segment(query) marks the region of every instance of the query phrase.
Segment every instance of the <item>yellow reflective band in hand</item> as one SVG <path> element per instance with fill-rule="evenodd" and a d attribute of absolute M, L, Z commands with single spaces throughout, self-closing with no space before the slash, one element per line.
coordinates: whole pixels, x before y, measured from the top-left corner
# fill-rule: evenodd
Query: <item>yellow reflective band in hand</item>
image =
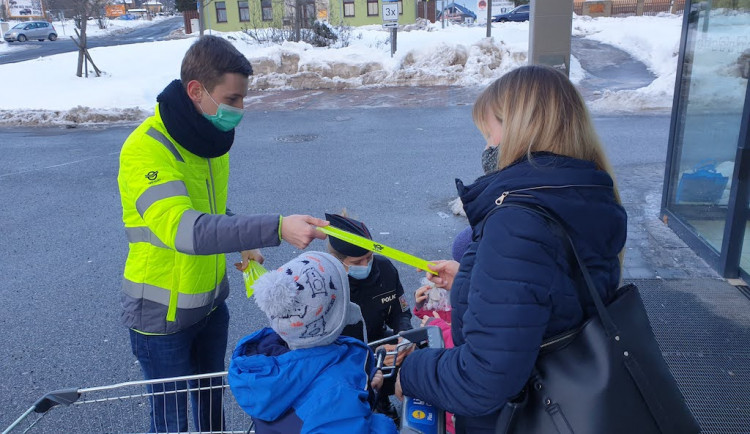
<path fill-rule="evenodd" d="M 254 290 L 252 286 L 257 279 L 261 276 L 267 272 L 267 271 L 261 264 L 254 260 L 250 260 L 247 267 L 243 272 L 243 275 L 245 282 L 247 298 L 250 298 L 253 294 Z"/>
<path fill-rule="evenodd" d="M 340 229 L 329 225 L 324 227 L 317 227 L 317 229 L 329 235 L 346 242 L 382 255 L 395 260 L 428 272 L 437 276 L 438 273 L 429 269 L 428 266 L 429 262 L 425 260 L 374 241 L 369 239 Z"/>

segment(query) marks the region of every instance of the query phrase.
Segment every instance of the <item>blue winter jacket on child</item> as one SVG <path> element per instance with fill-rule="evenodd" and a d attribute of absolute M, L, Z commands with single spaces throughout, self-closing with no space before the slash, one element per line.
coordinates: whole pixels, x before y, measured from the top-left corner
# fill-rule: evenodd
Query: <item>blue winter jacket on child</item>
<path fill-rule="evenodd" d="M 524 159 L 497 172 L 481 177 L 472 185 L 457 184 L 466 213 L 473 230 L 473 240 L 462 259 L 451 289 L 453 349 L 421 349 L 408 356 L 401 367 L 400 376 L 404 394 L 424 400 L 456 414 L 456 426 L 470 433 L 493 433 L 498 412 L 509 400 L 520 392 L 529 378 L 543 340 L 574 328 L 595 312 L 591 303 L 579 300 L 575 286 L 577 271 L 571 264 L 565 241 L 544 218 L 529 210 L 516 207 L 497 208 L 497 202 L 541 205 L 556 215 L 565 225 L 604 300 L 609 300 L 618 286 L 621 266 L 618 255 L 624 247 L 627 229 L 626 213 L 615 197 L 612 180 L 608 173 L 598 169 L 590 162 L 548 153 L 536 153 L 532 160 Z"/>
<path fill-rule="evenodd" d="M 238 403 L 254 420 L 256 433 L 260 434 L 277 433 L 281 434 L 310 433 L 342 434 L 359 433 L 398 433 L 392 419 L 380 414 L 373 414 L 368 400 L 369 394 L 370 371 L 375 367 L 374 355 L 364 342 L 342 335 L 332 344 L 318 347 L 290 350 L 282 339 L 271 328 L 265 328 L 242 339 L 234 350 L 228 374 L 228 382 Z"/>

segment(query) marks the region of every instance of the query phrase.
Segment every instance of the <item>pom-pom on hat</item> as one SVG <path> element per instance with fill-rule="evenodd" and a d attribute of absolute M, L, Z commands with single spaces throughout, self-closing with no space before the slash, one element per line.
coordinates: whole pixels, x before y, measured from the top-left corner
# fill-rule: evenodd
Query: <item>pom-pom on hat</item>
<path fill-rule="evenodd" d="M 363 321 L 359 307 L 350 301 L 350 291 L 347 274 L 341 262 L 328 253 L 318 252 L 304 253 L 275 270 L 262 275 L 253 285 L 255 302 L 268 318 L 271 326 L 292 349 L 316 347 L 329 344 L 336 340 L 345 326 Z"/>
<path fill-rule="evenodd" d="M 372 239 L 369 229 L 362 222 L 343 216 L 336 214 L 330 214 L 326 213 L 324 217 L 329 221 L 331 226 L 344 230 L 369 239 Z M 337 252 L 350 257 L 360 257 L 365 255 L 370 251 L 333 237 L 328 237 L 331 247 Z"/>

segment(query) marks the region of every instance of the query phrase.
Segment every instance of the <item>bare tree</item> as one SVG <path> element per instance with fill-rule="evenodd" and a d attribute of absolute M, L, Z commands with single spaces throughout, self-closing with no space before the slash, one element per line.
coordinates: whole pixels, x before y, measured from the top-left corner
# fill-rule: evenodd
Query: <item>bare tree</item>
<path fill-rule="evenodd" d="M 74 17 L 80 30 L 78 44 L 79 52 L 76 75 L 82 78 L 83 72 L 84 58 L 91 60 L 87 52 L 87 24 L 89 16 L 101 17 L 103 8 L 108 2 L 108 0 L 70 0 L 73 9 Z"/>

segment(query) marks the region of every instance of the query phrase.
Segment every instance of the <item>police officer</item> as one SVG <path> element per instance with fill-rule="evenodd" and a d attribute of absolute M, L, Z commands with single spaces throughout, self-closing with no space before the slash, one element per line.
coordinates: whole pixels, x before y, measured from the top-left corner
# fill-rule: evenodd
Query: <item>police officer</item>
<path fill-rule="evenodd" d="M 343 262 L 349 276 L 351 300 L 360 306 L 367 331 L 366 341 L 375 341 L 411 328 L 411 313 L 395 266 L 386 258 L 354 245 L 333 237 L 329 237 L 329 252 Z M 372 240 L 369 229 L 361 222 L 339 214 L 326 214 L 326 218 L 333 226 Z M 346 327 L 341 334 L 364 340 L 362 323 Z"/>

